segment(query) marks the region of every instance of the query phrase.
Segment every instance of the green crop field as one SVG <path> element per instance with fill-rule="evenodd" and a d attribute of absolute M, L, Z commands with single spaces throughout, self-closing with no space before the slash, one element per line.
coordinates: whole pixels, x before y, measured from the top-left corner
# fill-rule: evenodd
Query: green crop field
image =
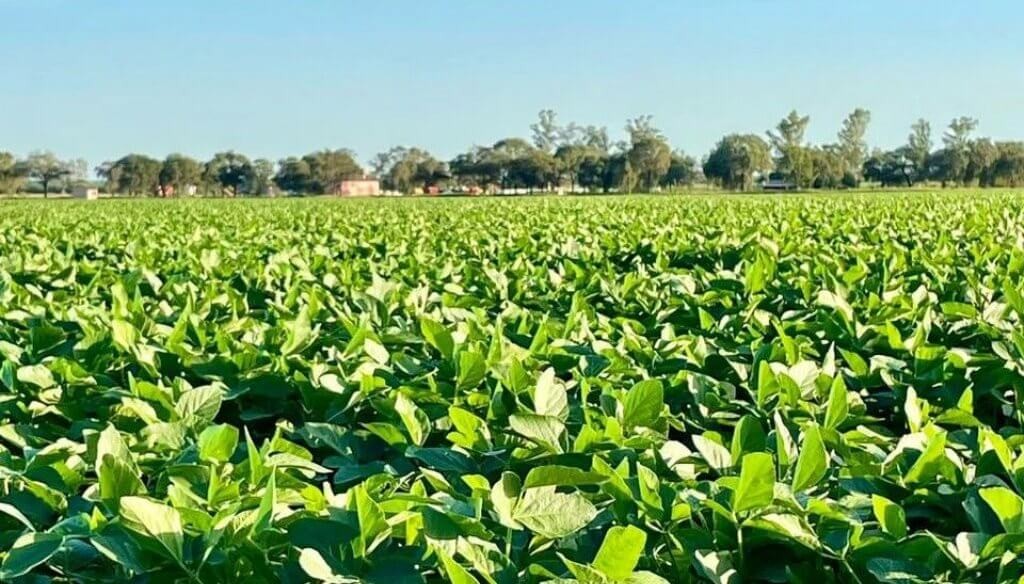
<path fill-rule="evenodd" d="M 1024 572 L 1024 297 L 1024 194 L 988 192 L 756 197 L 593 197 L 427 200 L 1 201 L 0 223 L 0 581 L 44 582 L 608 583 L 749 582 L 1017 582 Z"/>

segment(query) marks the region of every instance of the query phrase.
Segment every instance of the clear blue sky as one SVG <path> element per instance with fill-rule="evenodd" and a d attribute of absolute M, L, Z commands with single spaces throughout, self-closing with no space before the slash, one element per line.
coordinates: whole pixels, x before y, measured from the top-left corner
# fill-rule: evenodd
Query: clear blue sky
<path fill-rule="evenodd" d="M 287 0 L 0 0 L 0 149 L 22 154 L 44 148 L 94 163 L 134 151 L 161 157 L 175 150 L 203 158 L 223 148 L 274 159 L 322 148 L 351 147 L 363 161 L 392 145 L 419 145 L 443 157 L 508 136 L 525 136 L 539 109 L 554 108 L 562 121 L 604 125 L 618 138 L 626 118 L 649 112 L 674 145 L 702 156 L 721 135 L 732 132 L 764 132 L 792 108 L 811 116 L 808 139 L 831 140 L 843 115 L 859 105 L 874 113 L 868 140 L 874 145 L 890 147 L 903 142 L 913 119 L 927 117 L 937 131 L 957 114 L 980 118 L 979 132 L 996 138 L 1024 138 L 1024 3 L 1018 0 L 956 1 L 764 1 L 474 0 L 399 1 Z"/>

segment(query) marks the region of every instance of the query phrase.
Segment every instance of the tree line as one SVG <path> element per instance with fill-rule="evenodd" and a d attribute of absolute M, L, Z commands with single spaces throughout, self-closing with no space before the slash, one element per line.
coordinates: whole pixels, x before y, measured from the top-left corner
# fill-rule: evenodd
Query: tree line
<path fill-rule="evenodd" d="M 523 192 L 562 190 L 600 192 L 639 192 L 686 187 L 704 182 L 731 190 L 748 190 L 767 180 L 792 188 L 838 189 L 858 187 L 864 180 L 884 186 L 907 186 L 933 181 L 945 186 L 1024 186 L 1024 142 L 994 140 L 973 136 L 979 122 L 971 117 L 953 119 L 935 144 L 930 123 L 922 119 L 912 124 L 906 144 L 891 150 L 869 149 L 865 137 L 872 117 L 869 111 L 858 107 L 842 121 L 833 143 L 814 145 L 804 139 L 811 118 L 792 111 L 766 134 L 730 134 L 719 140 L 711 151 L 700 160 L 672 147 L 649 115 L 627 120 L 624 140 L 612 141 L 606 127 L 560 123 L 554 110 L 542 110 L 531 128 L 531 140 L 513 137 L 500 140 L 489 146 L 475 146 L 445 162 L 420 147 L 396 147 L 373 157 L 365 169 L 349 149 L 323 150 L 276 161 L 253 159 L 233 151 L 217 153 L 208 162 L 174 153 L 161 160 L 142 154 L 131 154 L 100 164 L 94 170 L 108 192 L 134 196 L 172 196 L 184 194 L 263 195 L 278 193 L 314 194 L 337 193 L 344 181 L 371 175 L 379 179 L 386 190 L 407 193 L 449 190 L 464 192 L 488 191 Z M 31 182 L 45 194 L 87 181 L 88 167 L 84 160 L 62 160 L 50 152 L 35 152 L 20 160 L 6 152 L 0 152 L 0 192 L 17 192 Z"/>

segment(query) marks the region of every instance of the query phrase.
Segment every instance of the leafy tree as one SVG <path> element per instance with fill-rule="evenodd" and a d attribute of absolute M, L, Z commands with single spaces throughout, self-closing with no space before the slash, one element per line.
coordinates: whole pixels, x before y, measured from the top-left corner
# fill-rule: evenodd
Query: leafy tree
<path fill-rule="evenodd" d="M 45 151 L 31 153 L 22 164 L 19 171 L 23 173 L 30 178 L 39 182 L 43 188 L 44 198 L 48 197 L 50 187 L 53 183 L 66 177 L 72 173 L 69 163 L 58 159 L 52 152 Z"/>
<path fill-rule="evenodd" d="M 914 160 L 915 153 L 912 147 L 908 145 L 891 151 L 875 151 L 865 162 L 863 168 L 863 175 L 867 180 L 879 183 L 883 186 L 893 186 L 900 185 L 911 186 L 921 173 L 917 167 Z"/>
<path fill-rule="evenodd" d="M 843 174 L 848 173 L 859 179 L 862 171 L 863 164 L 867 156 L 867 144 L 865 138 L 866 133 L 871 117 L 870 111 L 862 108 L 857 108 L 846 117 L 838 134 L 838 140 L 839 154 L 843 163 Z"/>
<path fill-rule="evenodd" d="M 557 115 L 552 109 L 543 109 L 538 114 L 538 121 L 530 126 L 532 132 L 534 145 L 539 149 L 549 153 L 554 151 L 558 142 L 562 135 L 563 130 L 557 123 Z"/>
<path fill-rule="evenodd" d="M 638 187 L 647 192 L 660 183 L 670 168 L 672 156 L 669 144 L 656 133 L 640 134 L 633 142 L 627 154 L 631 169 L 635 174 Z"/>
<path fill-rule="evenodd" d="M 364 175 L 363 170 L 356 161 L 352 152 L 346 149 L 324 150 L 308 154 L 302 158 L 309 166 L 310 190 L 317 193 L 338 193 L 343 181 L 360 178 Z"/>
<path fill-rule="evenodd" d="M 965 176 L 966 183 L 978 182 L 979 186 L 992 186 L 992 173 L 993 167 L 999 155 L 999 151 L 996 145 L 988 138 L 971 140 L 968 149 L 968 158 Z"/>
<path fill-rule="evenodd" d="M 575 190 L 576 186 L 579 181 L 578 177 L 582 166 L 587 157 L 592 154 L 596 154 L 596 151 L 592 148 L 582 144 L 564 144 L 559 146 L 555 153 L 555 158 L 558 164 L 558 172 L 562 181 L 567 180 L 570 186 L 570 190 Z"/>
<path fill-rule="evenodd" d="M 203 167 L 199 161 L 182 154 L 169 154 L 163 162 L 159 174 L 160 193 L 166 196 L 169 192 L 184 193 L 190 187 L 199 185 L 202 179 Z"/>
<path fill-rule="evenodd" d="M 937 178 L 944 183 L 951 182 L 962 185 L 966 182 L 970 153 L 971 133 L 977 128 L 978 120 L 967 117 L 960 117 L 952 120 L 943 136 L 943 141 L 945 148 L 944 163 L 941 167 L 942 172 Z"/>
<path fill-rule="evenodd" d="M 809 116 L 801 116 L 794 110 L 779 122 L 774 132 L 768 131 L 769 139 L 777 155 L 777 170 L 799 187 L 809 187 L 813 180 L 813 162 L 811 153 L 804 143 L 804 135 L 809 122 Z"/>
<path fill-rule="evenodd" d="M 385 153 L 378 154 L 374 163 L 386 188 L 408 193 L 415 188 L 426 188 L 440 184 L 450 176 L 447 165 L 443 162 L 436 159 L 427 151 L 417 148 L 396 147 Z"/>
<path fill-rule="evenodd" d="M 991 175 L 990 182 L 992 186 L 1011 187 L 1024 186 L 1024 142 L 1001 142 L 996 144 L 997 154 L 996 159 L 991 168 Z"/>
<path fill-rule="evenodd" d="M 732 134 L 720 140 L 707 158 L 703 166 L 704 175 L 708 178 L 716 181 L 726 189 L 747 190 L 751 188 L 756 175 L 770 170 L 772 166 L 771 148 L 768 143 L 757 135 L 748 134 L 744 135 Z"/>
<path fill-rule="evenodd" d="M 246 190 L 246 186 L 253 181 L 253 169 L 252 164 L 246 156 L 232 151 L 216 153 L 213 158 L 205 164 L 204 178 L 207 182 L 219 188 L 222 192 L 226 191 L 233 197 Z"/>
<path fill-rule="evenodd" d="M 267 159 L 260 158 L 253 161 L 252 166 L 251 181 L 247 186 L 248 193 L 252 195 L 265 195 L 270 194 L 273 188 L 273 179 L 275 172 L 274 163 Z"/>
<path fill-rule="evenodd" d="M 908 143 L 906 152 L 917 173 L 914 179 L 916 181 L 925 180 L 928 176 L 928 162 L 931 151 L 933 145 L 931 137 L 931 127 L 929 121 L 922 119 L 918 119 L 911 127 L 911 132 L 908 137 Z"/>
<path fill-rule="evenodd" d="M 131 196 L 156 194 L 159 190 L 160 184 L 160 175 L 163 166 L 161 162 L 148 156 L 139 154 L 129 154 L 112 163 L 108 176 L 112 192 L 121 193 L 126 193 Z"/>
<path fill-rule="evenodd" d="M 24 178 L 26 170 L 23 166 L 19 164 L 14 155 L 8 152 L 0 152 L 0 194 L 7 193 L 14 193 L 18 191 Z"/>
<path fill-rule="evenodd" d="M 590 148 L 603 155 L 609 154 L 611 148 L 611 144 L 608 133 L 606 128 L 591 125 L 583 128 L 582 133 L 582 143 Z"/>
<path fill-rule="evenodd" d="M 849 177 L 859 177 L 862 172 L 859 168 L 856 172 L 850 171 L 848 165 L 850 160 L 846 155 L 841 144 L 839 145 L 829 145 L 819 148 L 813 148 L 809 149 L 813 178 L 811 186 L 820 189 L 835 189 L 844 186 L 856 186 L 856 181 L 850 181 Z"/>
<path fill-rule="evenodd" d="M 681 151 L 676 151 L 671 154 L 669 167 L 661 180 L 661 185 L 667 187 L 673 188 L 683 186 L 689 186 L 696 182 L 699 176 L 699 172 L 697 168 L 697 161 L 692 157 L 687 155 Z"/>
<path fill-rule="evenodd" d="M 279 161 L 278 171 L 273 178 L 274 182 L 281 190 L 292 193 L 305 193 L 313 191 L 312 177 L 311 173 L 310 166 L 307 160 L 294 157 L 290 157 Z"/>

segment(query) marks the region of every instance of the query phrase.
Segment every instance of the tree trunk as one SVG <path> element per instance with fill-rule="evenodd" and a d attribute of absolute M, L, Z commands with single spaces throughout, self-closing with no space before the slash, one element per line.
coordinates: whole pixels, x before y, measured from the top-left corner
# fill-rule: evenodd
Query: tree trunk
<path fill-rule="evenodd" d="M 44 199 L 48 198 L 48 193 L 49 181 L 45 179 L 42 180 L 42 185 L 44 189 Z"/>

